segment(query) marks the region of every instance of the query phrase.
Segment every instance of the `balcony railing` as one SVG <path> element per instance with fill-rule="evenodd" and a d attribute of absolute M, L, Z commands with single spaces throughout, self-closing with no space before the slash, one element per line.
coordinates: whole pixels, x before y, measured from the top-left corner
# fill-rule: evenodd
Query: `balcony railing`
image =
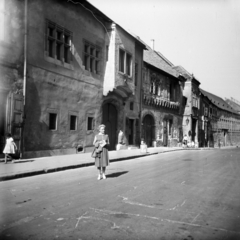
<path fill-rule="evenodd" d="M 178 102 L 173 102 L 167 99 L 157 98 L 158 97 L 144 95 L 144 100 L 143 98 L 144 104 L 149 105 L 151 105 L 157 107 L 163 107 L 167 108 L 178 109 L 180 105 L 180 103 Z"/>

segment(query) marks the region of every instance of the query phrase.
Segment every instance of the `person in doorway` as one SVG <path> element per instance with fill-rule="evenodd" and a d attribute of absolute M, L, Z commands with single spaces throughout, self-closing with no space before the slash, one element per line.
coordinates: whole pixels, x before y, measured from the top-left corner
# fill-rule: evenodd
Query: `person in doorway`
<path fill-rule="evenodd" d="M 105 174 L 106 168 L 109 164 L 109 157 L 108 153 L 109 139 L 108 135 L 105 134 L 105 125 L 101 124 L 98 128 L 99 132 L 100 133 L 96 135 L 94 139 L 93 144 L 95 147 L 96 154 L 95 161 L 95 165 L 98 169 L 99 173 L 98 176 L 98 180 L 102 179 L 106 179 L 106 175 Z"/>
<path fill-rule="evenodd" d="M 184 138 L 183 139 L 183 143 L 184 147 L 187 147 L 188 139 L 187 135 L 185 134 Z"/>
<path fill-rule="evenodd" d="M 121 150 L 122 148 L 125 144 L 124 138 L 124 134 L 122 130 L 121 129 L 119 130 L 118 139 L 117 150 Z"/>
<path fill-rule="evenodd" d="M 5 155 L 5 164 L 7 164 L 7 160 L 9 159 L 13 161 L 14 163 L 14 156 L 17 150 L 17 147 L 11 134 L 9 133 L 7 133 L 6 138 L 6 142 L 3 152 Z"/>

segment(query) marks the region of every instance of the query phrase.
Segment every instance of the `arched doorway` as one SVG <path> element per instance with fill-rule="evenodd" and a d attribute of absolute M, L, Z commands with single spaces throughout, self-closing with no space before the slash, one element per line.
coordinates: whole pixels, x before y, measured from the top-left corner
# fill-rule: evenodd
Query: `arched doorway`
<path fill-rule="evenodd" d="M 109 103 L 106 103 L 103 107 L 103 116 L 102 121 L 105 126 L 106 124 L 106 134 L 108 134 L 110 143 L 109 150 L 115 150 L 116 146 L 117 134 L 117 125 L 118 113 L 116 108 L 113 104 Z"/>
<path fill-rule="evenodd" d="M 152 116 L 148 114 L 148 115 L 145 116 L 143 120 L 143 134 L 144 140 L 148 147 L 151 147 L 152 145 L 152 143 L 155 139 L 155 127 L 154 120 Z"/>

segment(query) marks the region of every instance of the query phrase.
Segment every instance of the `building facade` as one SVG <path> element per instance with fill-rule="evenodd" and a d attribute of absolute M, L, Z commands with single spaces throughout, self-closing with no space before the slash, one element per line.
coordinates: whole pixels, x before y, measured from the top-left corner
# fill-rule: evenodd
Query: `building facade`
<path fill-rule="evenodd" d="M 200 91 L 199 89 L 200 83 L 195 77 L 182 67 L 180 66 L 176 66 L 173 68 L 177 71 L 186 79 L 183 90 L 184 101 L 183 105 L 184 109 L 183 118 L 183 136 L 187 135 L 188 137 L 188 142 L 192 143 L 196 147 L 198 147 L 199 137 L 199 133 L 198 131 L 200 122 L 199 120 L 200 98 Z"/>
<path fill-rule="evenodd" d="M 23 1 L 9 0 L 4 2 L 4 11 L 10 11 L 6 16 L 5 23 L 9 22 L 7 18 L 11 15 L 11 25 L 5 24 L 5 32 L 4 39 L 1 43 L 1 60 L 1 106 L 4 110 L 4 114 L 1 114 L 1 145 L 2 149 L 5 140 L 4 136 L 7 132 L 11 132 L 19 143 L 24 157 L 41 156 L 56 154 L 73 153 L 76 146 L 82 146 L 82 149 L 87 151 L 92 149 L 94 136 L 97 132 L 97 126 L 102 123 L 107 126 L 106 130 L 110 140 L 110 150 L 114 150 L 117 143 L 117 133 L 120 128 L 125 132 L 127 144 L 135 145 L 139 142 L 140 130 L 139 118 L 140 114 L 140 90 L 143 60 L 143 50 L 145 46 L 136 38 L 114 22 L 87 1 L 59 1 L 53 0 L 39 1 L 35 0 L 29 1 Z"/>
<path fill-rule="evenodd" d="M 178 73 L 177 71 L 172 68 L 172 64 L 163 56 L 159 53 L 150 48 L 144 51 L 144 73 L 143 77 L 142 114 L 142 138 L 149 147 L 154 146 L 177 146 L 182 140 L 182 119 L 183 109 L 182 105 L 184 80 Z"/>
<path fill-rule="evenodd" d="M 209 107 L 205 109 L 205 113 L 208 117 L 209 133 L 210 139 L 209 137 L 210 146 L 216 147 L 223 146 L 240 146 L 240 114 L 225 101 L 221 98 L 213 94 L 201 89 L 201 93 L 207 98 L 209 99 Z"/>

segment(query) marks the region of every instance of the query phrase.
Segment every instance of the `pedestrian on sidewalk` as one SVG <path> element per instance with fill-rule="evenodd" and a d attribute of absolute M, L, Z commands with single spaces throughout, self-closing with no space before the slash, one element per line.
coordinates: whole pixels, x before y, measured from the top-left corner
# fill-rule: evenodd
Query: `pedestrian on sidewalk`
<path fill-rule="evenodd" d="M 17 147 L 11 134 L 9 133 L 7 133 L 6 138 L 6 142 L 3 152 L 5 155 L 5 165 L 7 162 L 8 157 L 11 161 L 13 159 L 15 154 L 17 150 Z"/>
<path fill-rule="evenodd" d="M 98 176 L 98 180 L 102 179 L 106 179 L 105 173 L 106 169 L 106 168 L 109 164 L 109 157 L 108 153 L 109 139 L 108 135 L 105 134 L 105 125 L 101 124 L 98 128 L 99 132 L 95 137 L 93 143 L 93 144 L 95 147 L 96 156 L 95 159 L 95 166 L 97 167 L 99 172 Z"/>
<path fill-rule="evenodd" d="M 118 136 L 118 143 L 116 149 L 117 150 L 125 149 L 126 148 L 125 143 L 125 137 L 123 132 L 120 128 Z"/>

